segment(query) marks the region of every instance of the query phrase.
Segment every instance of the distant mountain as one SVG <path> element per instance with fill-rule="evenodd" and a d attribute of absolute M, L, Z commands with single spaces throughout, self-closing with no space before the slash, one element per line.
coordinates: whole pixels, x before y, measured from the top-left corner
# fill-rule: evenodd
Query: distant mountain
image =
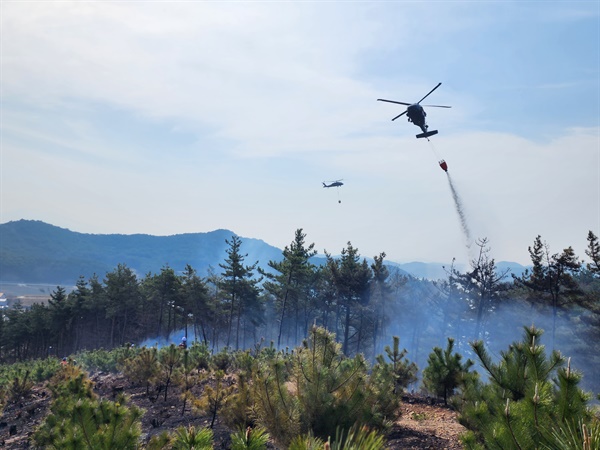
<path fill-rule="evenodd" d="M 230 246 L 224 241 L 230 240 L 235 232 L 221 229 L 205 233 L 195 233 L 166 236 L 108 234 L 104 235 L 78 233 L 39 221 L 19 220 L 0 225 L 0 282 L 12 282 L 74 284 L 81 274 L 88 279 L 95 273 L 102 279 L 106 273 L 112 271 L 122 262 L 141 276 L 151 273 L 157 273 L 167 265 L 176 271 L 182 271 L 188 263 L 203 277 L 210 265 L 219 270 L 218 264 L 223 263 L 227 256 L 226 251 Z M 241 252 L 248 255 L 244 262 L 249 265 L 257 261 L 266 266 L 269 261 L 282 259 L 282 251 L 258 239 L 242 238 Z"/>
<path fill-rule="evenodd" d="M 220 272 L 219 264 L 225 261 L 229 246 L 225 241 L 230 240 L 234 232 L 222 229 L 204 233 L 192 233 L 167 236 L 108 234 L 87 234 L 75 232 L 39 221 L 21 220 L 0 224 L 0 283 L 44 283 L 58 285 L 73 285 L 82 274 L 86 279 L 95 274 L 101 279 L 120 264 L 125 264 L 140 276 L 157 273 L 167 265 L 177 272 L 182 272 L 187 264 L 191 265 L 201 276 L 205 276 L 209 266 Z M 282 250 L 257 239 L 242 237 L 241 253 L 248 254 L 244 262 L 249 265 L 257 261 L 260 267 L 267 269 L 269 261 L 281 261 Z M 413 262 L 401 264 L 388 261 L 387 265 L 405 275 L 434 280 L 448 278 L 444 266 L 448 268 L 450 264 Z M 507 268 L 519 276 L 525 268 L 517 263 L 501 262 L 496 264 L 500 270 Z M 318 255 L 311 260 L 315 265 L 325 264 L 325 256 Z M 466 270 L 462 266 L 457 270 Z"/>
<path fill-rule="evenodd" d="M 432 280 L 447 279 L 451 264 L 445 263 L 433 263 L 411 262 L 409 263 L 402 263 L 396 264 L 400 269 L 417 278 L 420 278 Z M 508 270 L 506 281 L 512 281 L 511 273 L 517 276 L 521 276 L 528 267 L 522 265 L 514 262 L 501 261 L 496 263 L 497 272 L 502 273 L 507 270 Z M 454 268 L 461 272 L 464 272 L 469 268 L 463 264 L 456 264 Z"/>

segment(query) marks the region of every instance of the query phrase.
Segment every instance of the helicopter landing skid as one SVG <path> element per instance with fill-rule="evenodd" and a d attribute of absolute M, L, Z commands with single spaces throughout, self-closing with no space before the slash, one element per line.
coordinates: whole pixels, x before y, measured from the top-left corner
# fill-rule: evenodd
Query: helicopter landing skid
<path fill-rule="evenodd" d="M 438 134 L 438 130 L 434 130 L 419 134 L 418 135 L 417 133 L 416 138 L 427 138 L 434 135 Z"/>

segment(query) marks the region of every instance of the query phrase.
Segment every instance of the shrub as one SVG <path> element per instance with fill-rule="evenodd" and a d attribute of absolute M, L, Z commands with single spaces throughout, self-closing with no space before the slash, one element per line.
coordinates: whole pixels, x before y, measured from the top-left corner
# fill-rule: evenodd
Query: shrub
<path fill-rule="evenodd" d="M 240 427 L 237 432 L 233 433 L 231 436 L 232 441 L 231 446 L 231 450 L 265 450 L 269 438 L 269 434 L 261 427 L 253 428 L 249 426 L 245 429 Z"/>
<path fill-rule="evenodd" d="M 454 344 L 454 340 L 448 337 L 448 345 L 444 351 L 439 347 L 434 348 L 428 359 L 428 365 L 423 372 L 423 384 L 428 391 L 444 399 L 444 403 L 448 405 L 448 398 L 454 394 L 455 390 L 462 384 L 469 369 L 473 364 L 472 360 L 467 360 L 463 365 L 461 362 L 462 356 L 457 353 L 452 353 Z"/>
<path fill-rule="evenodd" d="M 92 384 L 85 373 L 77 367 L 70 365 L 64 367 L 51 381 L 49 386 L 53 394 L 51 412 L 32 436 L 35 444 L 44 448 L 87 448 L 103 450 L 117 449 L 136 449 L 141 432 L 140 419 L 143 411 L 135 406 L 126 406 L 127 400 L 122 394 L 115 402 L 104 400 L 98 400 L 92 390 Z"/>
<path fill-rule="evenodd" d="M 494 363 L 480 340 L 471 344 L 482 365 L 489 376 L 489 383 L 479 385 L 477 389 L 467 388 L 462 398 L 460 421 L 471 431 L 463 440 L 466 449 L 495 448 L 519 448 L 523 449 L 546 448 L 556 449 L 571 448 L 595 448 L 584 446 L 594 440 L 598 446 L 598 423 L 587 406 L 590 397 L 579 388 L 581 374 L 571 369 L 570 363 L 555 350 L 547 358 L 544 346 L 539 344 L 543 332 L 533 327 L 526 327 L 522 341 L 511 344 L 507 351 L 501 352 L 500 362 Z M 588 430 L 588 434 L 584 436 L 584 430 Z M 569 446 L 574 441 L 577 445 Z"/>

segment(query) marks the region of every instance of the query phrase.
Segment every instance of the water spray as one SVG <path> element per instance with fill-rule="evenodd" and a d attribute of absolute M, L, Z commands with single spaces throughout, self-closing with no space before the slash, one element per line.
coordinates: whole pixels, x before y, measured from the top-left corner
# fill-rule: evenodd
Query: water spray
<path fill-rule="evenodd" d="M 459 218 L 462 230 L 466 240 L 466 244 L 468 249 L 470 249 L 472 241 L 471 233 L 467 221 L 466 216 L 462 202 L 460 197 L 448 172 L 446 171 L 450 189 L 455 203 L 455 207 Z"/>
<path fill-rule="evenodd" d="M 448 171 L 448 166 L 444 159 L 441 158 L 432 142 L 428 139 L 427 139 L 433 152 L 437 159 L 440 166 L 446 173 L 449 185 L 455 205 L 455 208 L 458 215 L 463 233 L 465 238 L 467 249 L 470 250 L 472 239 L 462 201 L 459 195 Z"/>

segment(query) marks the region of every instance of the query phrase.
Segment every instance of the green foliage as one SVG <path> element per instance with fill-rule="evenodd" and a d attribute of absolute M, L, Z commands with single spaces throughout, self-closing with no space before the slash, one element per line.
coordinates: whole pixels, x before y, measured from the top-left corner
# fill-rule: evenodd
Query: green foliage
<path fill-rule="evenodd" d="M 586 426 L 581 420 L 576 424 L 569 422 L 561 422 L 558 427 L 551 430 L 552 440 L 550 444 L 542 443 L 542 448 L 546 450 L 570 450 L 574 449 L 591 450 L 595 450 L 600 449 L 600 420 L 596 417 Z"/>
<path fill-rule="evenodd" d="M 290 444 L 287 450 L 320 450 L 326 448 L 333 450 L 383 450 L 385 442 L 384 436 L 374 430 L 370 430 L 365 427 L 359 427 L 353 426 L 346 434 L 342 429 L 336 429 L 335 439 L 332 443 L 330 438 L 326 441 L 310 434 L 294 438 Z"/>
<path fill-rule="evenodd" d="M 171 449 L 176 450 L 213 450 L 213 433 L 211 429 L 203 428 L 199 430 L 192 426 L 186 427 L 181 426 L 175 431 Z"/>
<path fill-rule="evenodd" d="M 74 359 L 83 367 L 90 371 L 101 371 L 105 372 L 118 373 L 125 360 L 137 354 L 140 350 L 127 345 L 112 350 L 98 349 L 91 351 L 83 351 L 74 356 Z"/>
<path fill-rule="evenodd" d="M 60 365 L 57 359 L 52 357 L 41 360 L 24 361 L 8 365 L 0 365 L 0 413 L 6 403 L 14 402 L 23 397 L 27 397 L 31 392 L 34 384 L 49 380 L 59 370 Z"/>
<path fill-rule="evenodd" d="M 461 362 L 462 356 L 457 353 L 452 353 L 454 345 L 454 340 L 448 337 L 448 345 L 444 351 L 439 347 L 434 348 L 428 359 L 428 365 L 423 372 L 423 383 L 426 389 L 438 396 L 442 396 L 446 405 L 448 398 L 453 395 L 456 389 L 463 383 L 464 379 L 473 363 L 470 359 L 463 364 Z"/>
<path fill-rule="evenodd" d="M 563 446 L 578 436 L 583 444 L 583 434 L 579 434 L 584 427 L 593 431 L 598 424 L 587 407 L 589 396 L 580 389 L 581 374 L 571 370 L 570 361 L 564 368 L 564 358 L 557 352 L 553 352 L 550 358 L 546 357 L 544 346 L 539 344 L 542 331 L 533 327 L 525 329 L 523 340 L 510 345 L 508 351 L 502 353 L 499 363 L 493 363 L 481 342 L 472 343 L 472 347 L 489 376 L 489 383 L 469 386 L 463 394 L 460 421 L 473 432 L 465 436 L 463 442 L 466 449 L 486 448 L 491 449 L 516 448 L 524 449 L 553 448 L 586 448 L 581 446 L 573 447 Z M 575 429 L 573 424 L 579 424 Z"/>
<path fill-rule="evenodd" d="M 163 450 L 169 448 L 171 441 L 171 436 L 164 430 L 162 433 L 152 436 L 144 448 L 144 450 Z"/>
<path fill-rule="evenodd" d="M 252 385 L 252 412 L 258 424 L 265 428 L 276 441 L 287 444 L 291 438 L 300 432 L 300 413 L 298 403 L 298 397 L 292 392 L 294 388 L 291 382 L 288 382 L 289 376 L 289 370 L 284 359 L 278 356 L 272 360 L 260 360 L 253 372 Z"/>
<path fill-rule="evenodd" d="M 53 395 L 53 401 L 51 407 L 51 412 L 33 435 L 33 440 L 36 445 L 46 448 L 77 449 L 84 448 L 106 450 L 117 449 L 136 449 L 141 431 L 140 421 L 143 411 L 135 406 L 126 406 L 127 401 L 125 397 L 121 396 L 114 402 L 103 400 L 98 400 L 92 391 L 92 384 L 85 373 L 75 366 L 69 365 L 62 368 L 51 381 L 50 385 Z"/>
<path fill-rule="evenodd" d="M 190 360 L 193 365 L 199 370 L 208 370 L 210 366 L 211 360 L 211 354 L 207 344 L 203 342 L 201 343 L 197 342 L 193 342 L 191 346 L 188 348 Z"/>
<path fill-rule="evenodd" d="M 182 359 L 182 350 L 173 344 L 169 346 L 161 349 L 158 354 L 159 368 L 157 378 L 158 382 L 164 387 L 164 401 L 166 401 L 168 397 L 168 389 L 174 379 L 175 371 Z"/>
<path fill-rule="evenodd" d="M 294 381 L 301 410 L 302 426 L 305 431 L 312 430 L 316 436 L 326 437 L 332 434 L 339 427 L 347 429 L 356 423 L 363 420 L 365 401 L 368 396 L 367 387 L 367 365 L 362 355 L 358 355 L 351 359 L 345 357 L 341 351 L 341 345 L 335 341 L 335 336 L 322 328 L 313 327 L 310 333 L 309 340 L 296 352 L 293 371 Z"/>
<path fill-rule="evenodd" d="M 0 365 L 0 386 L 7 386 L 17 377 L 22 378 L 23 374 L 28 373 L 27 378 L 33 382 L 38 383 L 48 380 L 60 369 L 60 363 L 55 357 L 49 357 L 51 358 L 33 360 L 4 365 Z"/>
<path fill-rule="evenodd" d="M 233 357 L 231 351 L 228 347 L 223 347 L 217 354 L 213 355 L 212 360 L 213 369 L 223 371 L 225 374 L 229 371 L 233 364 Z"/>
<path fill-rule="evenodd" d="M 240 427 L 236 432 L 231 434 L 232 443 L 231 444 L 231 450 L 265 450 L 269 438 L 269 434 L 261 427 L 253 428 L 249 426 L 245 429 Z"/>
<path fill-rule="evenodd" d="M 232 396 L 234 390 L 234 386 L 228 385 L 225 381 L 225 373 L 219 370 L 214 373 L 214 386 L 210 383 L 206 384 L 205 390 L 200 398 L 194 400 L 194 407 L 203 412 L 209 413 L 211 416 L 211 421 L 210 428 L 213 428 L 218 414 Z"/>
<path fill-rule="evenodd" d="M 145 384 L 146 388 L 146 392 L 148 395 L 150 385 L 154 382 L 159 373 L 160 367 L 156 348 L 149 348 L 143 347 L 136 356 L 126 359 L 122 365 L 123 374 L 133 382 L 139 384 Z"/>
<path fill-rule="evenodd" d="M 382 382 L 369 382 L 367 371 L 368 367 L 362 355 L 358 355 L 353 358 L 346 358 L 341 351 L 341 344 L 335 341 L 335 336 L 323 328 L 313 327 L 308 340 L 288 357 L 282 353 L 274 360 L 260 362 L 253 374 L 254 413 L 257 422 L 268 430 L 272 437 L 283 445 L 288 445 L 296 435 L 303 433 L 311 433 L 315 436 L 325 439 L 335 433 L 337 428 L 347 430 L 356 424 L 364 424 L 374 427 L 383 427 L 387 421 L 395 416 L 397 403 L 378 400 L 394 397 L 383 393 Z M 393 389 L 395 378 L 390 374 L 388 388 Z"/>
<path fill-rule="evenodd" d="M 336 439 L 330 446 L 331 450 L 383 450 L 385 441 L 384 437 L 376 431 L 363 427 L 353 426 L 346 434 L 340 428 L 336 432 Z"/>
<path fill-rule="evenodd" d="M 409 384 L 417 380 L 416 373 L 418 369 L 416 364 L 409 362 L 405 357 L 406 349 L 399 351 L 399 337 L 393 336 L 393 347 L 386 346 L 385 349 L 387 359 L 382 355 L 376 356 L 376 363 L 373 367 L 368 383 L 369 389 L 369 394 L 365 401 L 370 407 L 367 414 L 372 415 L 365 423 L 377 424 L 381 427 L 398 414 L 398 408 L 400 404 L 400 394 Z"/>
<path fill-rule="evenodd" d="M 314 436 L 310 434 L 294 437 L 288 446 L 288 450 L 323 450 L 325 442 L 320 438 Z"/>
<path fill-rule="evenodd" d="M 373 369 L 374 372 L 379 371 L 387 373 L 392 377 L 394 382 L 392 393 L 396 394 L 403 391 L 408 385 L 417 381 L 416 375 L 418 371 L 416 364 L 409 361 L 405 357 L 407 353 L 407 349 L 399 350 L 399 336 L 393 336 L 393 347 L 387 346 L 384 348 L 388 361 L 385 360 L 383 355 L 379 355 L 376 359 L 377 363 Z"/>
<path fill-rule="evenodd" d="M 254 408 L 254 398 L 252 394 L 252 388 L 247 380 L 248 375 L 244 372 L 237 373 L 237 392 L 231 395 L 223 410 L 223 418 L 226 424 L 233 428 L 240 427 L 242 429 L 253 424 L 252 411 Z"/>

